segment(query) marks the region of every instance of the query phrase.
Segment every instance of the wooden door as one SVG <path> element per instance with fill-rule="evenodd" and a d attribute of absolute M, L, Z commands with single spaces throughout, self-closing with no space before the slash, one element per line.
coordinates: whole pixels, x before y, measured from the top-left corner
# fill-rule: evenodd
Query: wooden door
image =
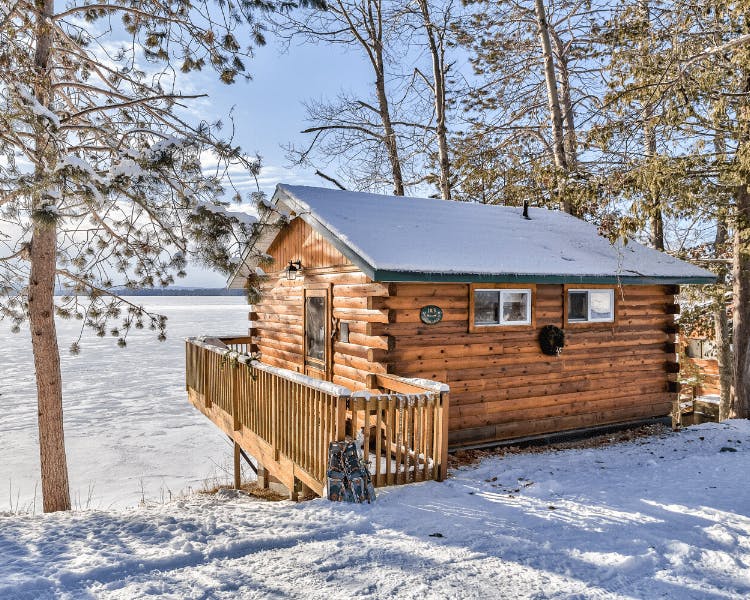
<path fill-rule="evenodd" d="M 331 362 L 332 358 L 331 337 L 331 308 L 330 287 L 305 289 L 303 310 L 304 318 L 304 364 L 305 374 L 320 379 L 331 380 Z"/>

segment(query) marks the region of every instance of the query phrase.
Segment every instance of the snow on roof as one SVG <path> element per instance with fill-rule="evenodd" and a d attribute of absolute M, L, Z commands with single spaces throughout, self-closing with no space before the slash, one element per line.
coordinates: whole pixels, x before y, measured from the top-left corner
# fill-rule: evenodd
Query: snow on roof
<path fill-rule="evenodd" d="M 285 204 L 323 234 L 360 267 L 373 272 L 375 281 L 401 280 L 409 275 L 421 274 L 432 280 L 457 280 L 463 276 L 476 276 L 480 279 L 508 276 L 518 280 L 521 276 L 550 281 L 563 278 L 573 281 L 620 279 L 668 280 L 673 283 L 707 283 L 716 280 L 711 272 L 634 242 L 612 244 L 598 233 L 596 226 L 562 212 L 539 208 L 529 208 L 529 219 L 524 218 L 521 208 L 420 198 L 391 196 L 294 185 L 278 184 L 275 200 Z"/>

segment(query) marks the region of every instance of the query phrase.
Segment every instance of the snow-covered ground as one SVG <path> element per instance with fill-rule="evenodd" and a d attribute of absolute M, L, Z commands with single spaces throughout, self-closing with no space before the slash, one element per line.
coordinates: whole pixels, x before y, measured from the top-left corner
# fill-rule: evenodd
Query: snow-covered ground
<path fill-rule="evenodd" d="M 194 496 L 144 508 L 45 515 L 0 515 L 0 599 L 125 599 L 159 597 L 172 599 L 271 598 L 628 598 L 721 599 L 750 597 L 750 487 L 747 480 L 750 452 L 750 422 L 731 421 L 605 447 L 490 457 L 477 466 L 459 468 L 446 483 L 431 482 L 381 490 L 374 505 L 340 505 L 321 499 L 299 504 L 262 502 L 229 492 L 215 496 Z"/>
<path fill-rule="evenodd" d="M 182 492 L 203 488 L 217 477 L 224 478 L 232 448 L 218 429 L 188 404 L 184 384 L 184 337 L 205 334 L 246 334 L 248 308 L 243 297 L 137 297 L 132 300 L 168 317 L 167 342 L 158 342 L 153 332 L 132 330 L 126 349 L 118 349 L 115 338 L 99 338 L 87 331 L 78 356 L 71 356 L 66 350 L 77 337 L 80 321 L 58 321 L 58 334 L 62 355 L 65 431 L 73 504 L 80 508 L 132 507 L 142 501 L 161 501 Z M 6 323 L 0 323 L 0 510 L 31 510 L 40 508 L 38 442 L 36 415 L 36 395 L 28 330 L 13 336 Z"/>
<path fill-rule="evenodd" d="M 187 404 L 184 391 L 183 337 L 208 333 L 240 333 L 246 330 L 247 309 L 240 298 L 182 298 L 144 298 L 149 307 L 169 315 L 169 340 L 161 345 L 147 332 L 135 332 L 126 351 L 117 349 L 111 339 L 85 338 L 81 356 L 64 355 L 66 436 L 74 502 L 80 510 L 65 514 L 32 514 L 38 470 L 34 389 L 27 335 L 2 334 L 0 349 L 0 483 L 8 493 L 0 496 L 0 599 L 269 598 L 634 598 L 717 599 L 750 597 L 750 421 L 695 426 L 683 431 L 606 447 L 495 456 L 478 465 L 456 469 L 449 480 L 380 490 L 377 502 L 370 506 L 334 504 L 322 499 L 300 504 L 264 502 L 230 492 L 212 496 L 187 494 L 224 476 L 231 447 L 215 427 Z M 75 323 L 61 323 L 60 337 L 63 348 L 73 340 Z"/>

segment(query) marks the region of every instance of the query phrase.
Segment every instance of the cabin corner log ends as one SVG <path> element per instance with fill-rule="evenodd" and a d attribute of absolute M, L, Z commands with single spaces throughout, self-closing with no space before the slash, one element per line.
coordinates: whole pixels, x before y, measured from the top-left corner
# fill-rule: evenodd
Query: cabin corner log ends
<path fill-rule="evenodd" d="M 370 390 L 354 392 L 345 387 L 265 364 L 251 357 L 252 341 L 250 337 L 219 338 L 189 338 L 186 342 L 186 386 L 190 402 L 227 434 L 291 492 L 301 483 L 320 496 L 324 495 L 329 443 L 350 437 L 362 441 L 365 464 L 369 467 L 375 487 L 428 480 L 443 480 L 447 470 L 449 390 L 445 385 L 428 381 L 416 381 L 390 375 L 372 374 Z"/>

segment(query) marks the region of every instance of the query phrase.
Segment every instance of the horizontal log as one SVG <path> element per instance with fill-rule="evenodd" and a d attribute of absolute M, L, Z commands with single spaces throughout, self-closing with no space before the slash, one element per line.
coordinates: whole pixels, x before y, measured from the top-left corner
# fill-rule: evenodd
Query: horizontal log
<path fill-rule="evenodd" d="M 251 315 L 267 314 L 274 315 L 280 314 L 287 315 L 293 315 L 300 318 L 302 317 L 302 303 L 290 305 L 280 303 L 272 304 L 256 304 L 254 313 L 250 313 L 249 320 L 257 320 L 258 318 Z"/>
<path fill-rule="evenodd" d="M 614 394 L 611 390 L 597 390 L 565 394 L 545 395 L 458 406 L 451 410 L 451 418 L 455 417 L 462 423 L 469 426 L 529 419 L 535 419 L 555 415 L 589 412 L 621 406 L 624 401 L 633 404 L 639 403 L 639 398 L 651 394 L 668 393 L 668 384 L 664 381 L 658 381 L 620 386 Z"/>
<path fill-rule="evenodd" d="M 567 348 L 560 357 L 551 357 L 542 353 L 537 344 L 535 349 L 531 352 L 521 353 L 508 352 L 496 355 L 450 357 L 420 360 L 393 360 L 389 358 L 385 361 L 393 365 L 394 370 L 407 372 L 437 370 L 460 371 L 460 370 L 489 368 L 506 365 L 542 363 L 551 365 L 553 361 L 561 361 L 564 355 L 565 365 L 577 361 L 585 362 L 603 357 L 612 358 L 628 358 L 652 355 L 656 352 L 660 354 L 663 361 L 666 357 L 663 353 L 663 345 L 659 344 L 647 346 L 631 346 L 626 349 L 620 348 L 615 351 L 605 348 L 594 351 L 588 350 L 578 351 Z"/>
<path fill-rule="evenodd" d="M 261 321 L 251 321 L 252 326 L 256 329 L 260 338 L 267 336 L 272 336 L 276 333 L 278 333 L 300 336 L 304 335 L 301 320 L 297 323 L 284 323 L 267 320 Z"/>
<path fill-rule="evenodd" d="M 349 284 L 340 284 L 336 281 L 333 292 L 334 297 L 361 297 L 365 296 L 370 297 L 389 296 L 395 293 L 395 284 L 371 283 Z"/>
<path fill-rule="evenodd" d="M 424 326 L 421 320 L 421 313 L 419 308 L 412 309 L 390 310 L 393 317 L 391 322 L 396 323 L 414 323 Z M 445 323 L 458 322 L 462 324 L 467 324 L 461 326 L 468 327 L 468 310 L 465 308 L 450 308 L 440 306 L 443 310 L 443 316 L 440 324 Z M 426 327 L 433 327 L 431 324 Z"/>
<path fill-rule="evenodd" d="M 528 399 L 540 397 L 563 397 L 567 394 L 592 393 L 611 395 L 612 390 L 618 390 L 626 386 L 638 385 L 667 386 L 668 382 L 665 373 L 657 371 L 652 371 L 641 373 L 636 381 L 626 373 L 620 373 L 613 376 L 594 378 L 588 378 L 584 377 L 573 380 L 564 380 L 549 381 L 545 378 L 509 387 L 502 386 L 498 388 L 477 393 L 456 393 L 453 404 L 457 409 L 481 412 L 482 408 L 474 408 L 475 405 L 489 405 L 497 402 Z M 541 401 L 538 405 L 545 405 L 546 401 Z"/>
<path fill-rule="evenodd" d="M 506 378 L 496 379 L 479 379 L 451 381 L 448 373 L 444 373 L 445 379 L 440 380 L 449 384 L 456 403 L 460 404 L 464 402 L 464 397 L 468 397 L 470 403 L 474 397 L 488 397 L 502 389 L 510 390 L 542 380 L 552 384 L 583 379 L 595 380 L 612 374 L 606 370 L 598 372 L 587 370 L 577 372 L 563 372 L 539 374 L 528 374 L 512 375 L 508 377 L 507 388 L 501 386 L 506 385 Z M 650 365 L 640 365 L 638 371 L 650 377 L 659 373 L 666 381 L 676 376 L 667 374 L 664 363 L 655 363 Z M 633 374 L 622 371 L 618 373 L 626 380 Z"/>
<path fill-rule="evenodd" d="M 363 381 L 351 379 L 337 374 L 333 374 L 332 381 L 334 384 L 341 385 L 348 388 L 353 391 L 358 390 L 366 389 L 366 384 L 364 380 Z"/>
<path fill-rule="evenodd" d="M 344 377 L 353 381 L 360 381 L 363 385 L 366 381 L 366 377 L 368 373 L 366 371 L 350 367 L 340 363 L 333 363 L 333 375 Z"/>
<path fill-rule="evenodd" d="M 338 308 L 342 309 L 371 310 L 370 303 L 371 298 L 365 296 L 357 297 L 346 297 L 334 296 L 332 302 L 334 309 Z"/>
<path fill-rule="evenodd" d="M 599 413 L 561 417 L 556 417 L 473 428 L 463 428 L 452 422 L 449 440 L 452 447 L 489 442 L 587 428 L 618 423 L 625 423 L 648 418 L 668 415 L 671 410 L 673 395 L 666 394 L 647 399 L 650 403 L 634 407 L 630 406 Z"/>
<path fill-rule="evenodd" d="M 657 417 L 670 413 L 674 394 L 659 392 L 642 396 L 638 402 L 632 402 L 632 398 L 622 397 L 582 403 L 578 406 L 563 406 L 558 412 L 544 414 L 545 408 L 529 411 L 525 414 L 514 415 L 497 413 L 497 420 L 475 417 L 452 419 L 452 427 L 464 429 L 494 425 L 497 429 L 509 434 L 512 431 L 526 431 L 512 437 L 540 432 L 549 433 L 567 429 L 588 427 L 640 417 Z M 563 422 L 559 424 L 560 429 L 546 429 L 539 431 L 537 423 L 551 421 Z M 566 425 L 571 422 L 578 424 L 574 426 Z"/>
<path fill-rule="evenodd" d="M 286 341 L 290 338 L 284 339 L 280 339 L 276 337 L 266 336 L 262 340 L 258 345 L 262 352 L 266 348 L 273 348 L 278 350 L 301 355 L 302 353 L 302 337 L 297 338 L 297 341 Z"/>
<path fill-rule="evenodd" d="M 293 324 L 301 323 L 302 318 L 302 314 L 284 314 L 258 313 L 258 319 L 255 319 L 251 322 L 258 323 L 257 327 L 260 328 L 264 326 L 268 323 Z"/>
<path fill-rule="evenodd" d="M 396 285 L 396 296 L 415 296 L 426 297 L 453 296 L 468 295 L 469 288 L 468 284 L 412 283 L 400 283 Z"/>
<path fill-rule="evenodd" d="M 347 309 L 334 307 L 333 312 L 333 317 L 349 322 L 354 321 L 368 323 L 388 324 L 393 317 L 392 312 L 387 310 L 380 311 L 376 310 L 356 309 Z"/>
<path fill-rule="evenodd" d="M 536 339 L 540 325 L 535 329 L 531 327 L 526 330 L 509 330 L 499 327 L 489 332 L 474 333 L 449 331 L 445 332 L 427 329 L 412 335 L 401 335 L 395 338 L 395 348 L 400 349 L 408 349 L 456 345 L 497 344 L 507 345 L 513 342 L 526 342 L 530 339 Z M 617 327 L 604 330 L 587 327 L 573 329 L 565 328 L 566 341 L 583 339 L 600 340 L 605 339 L 604 335 L 609 335 L 613 339 L 623 339 L 643 336 L 665 334 L 663 325 L 654 327 L 653 326 Z"/>
<path fill-rule="evenodd" d="M 277 360 L 282 361 L 286 364 L 285 368 L 296 372 L 303 364 L 303 356 L 299 353 L 288 352 L 268 346 L 261 346 L 261 361 L 264 362 L 269 358 L 273 358 Z"/>
<path fill-rule="evenodd" d="M 356 357 L 368 360 L 368 353 L 371 349 L 366 346 L 350 343 L 346 343 L 338 341 L 333 341 L 333 348 L 334 352 Z"/>
<path fill-rule="evenodd" d="M 362 333 L 354 332 L 350 329 L 349 339 L 351 343 L 377 349 L 388 350 L 393 347 L 393 338 L 389 336 L 369 336 Z"/>
<path fill-rule="evenodd" d="M 402 310 L 418 310 L 427 305 L 436 305 L 443 309 L 464 309 L 468 311 L 468 296 L 464 295 L 458 296 L 433 297 L 427 296 L 396 296 L 384 298 L 371 298 L 371 302 L 374 307 L 379 306 L 383 308 L 388 308 Z"/>
<path fill-rule="evenodd" d="M 302 281 L 307 285 L 322 283 L 332 283 L 335 285 L 347 285 L 369 283 L 373 283 L 366 275 L 358 270 L 350 271 L 342 269 L 338 271 L 324 272 L 305 272 Z"/>
<path fill-rule="evenodd" d="M 398 337 L 415 336 L 426 333 L 433 334 L 441 333 L 460 334 L 468 332 L 468 321 L 452 321 L 450 322 L 441 322 L 434 325 L 427 325 L 420 323 L 369 323 L 367 331 L 368 335 L 393 335 Z"/>
<path fill-rule="evenodd" d="M 342 365 L 363 372 L 363 377 L 370 373 L 386 373 L 386 369 L 382 364 L 369 362 L 368 360 L 353 356 L 336 352 L 333 357 L 334 365 L 334 370 L 337 365 Z"/>

